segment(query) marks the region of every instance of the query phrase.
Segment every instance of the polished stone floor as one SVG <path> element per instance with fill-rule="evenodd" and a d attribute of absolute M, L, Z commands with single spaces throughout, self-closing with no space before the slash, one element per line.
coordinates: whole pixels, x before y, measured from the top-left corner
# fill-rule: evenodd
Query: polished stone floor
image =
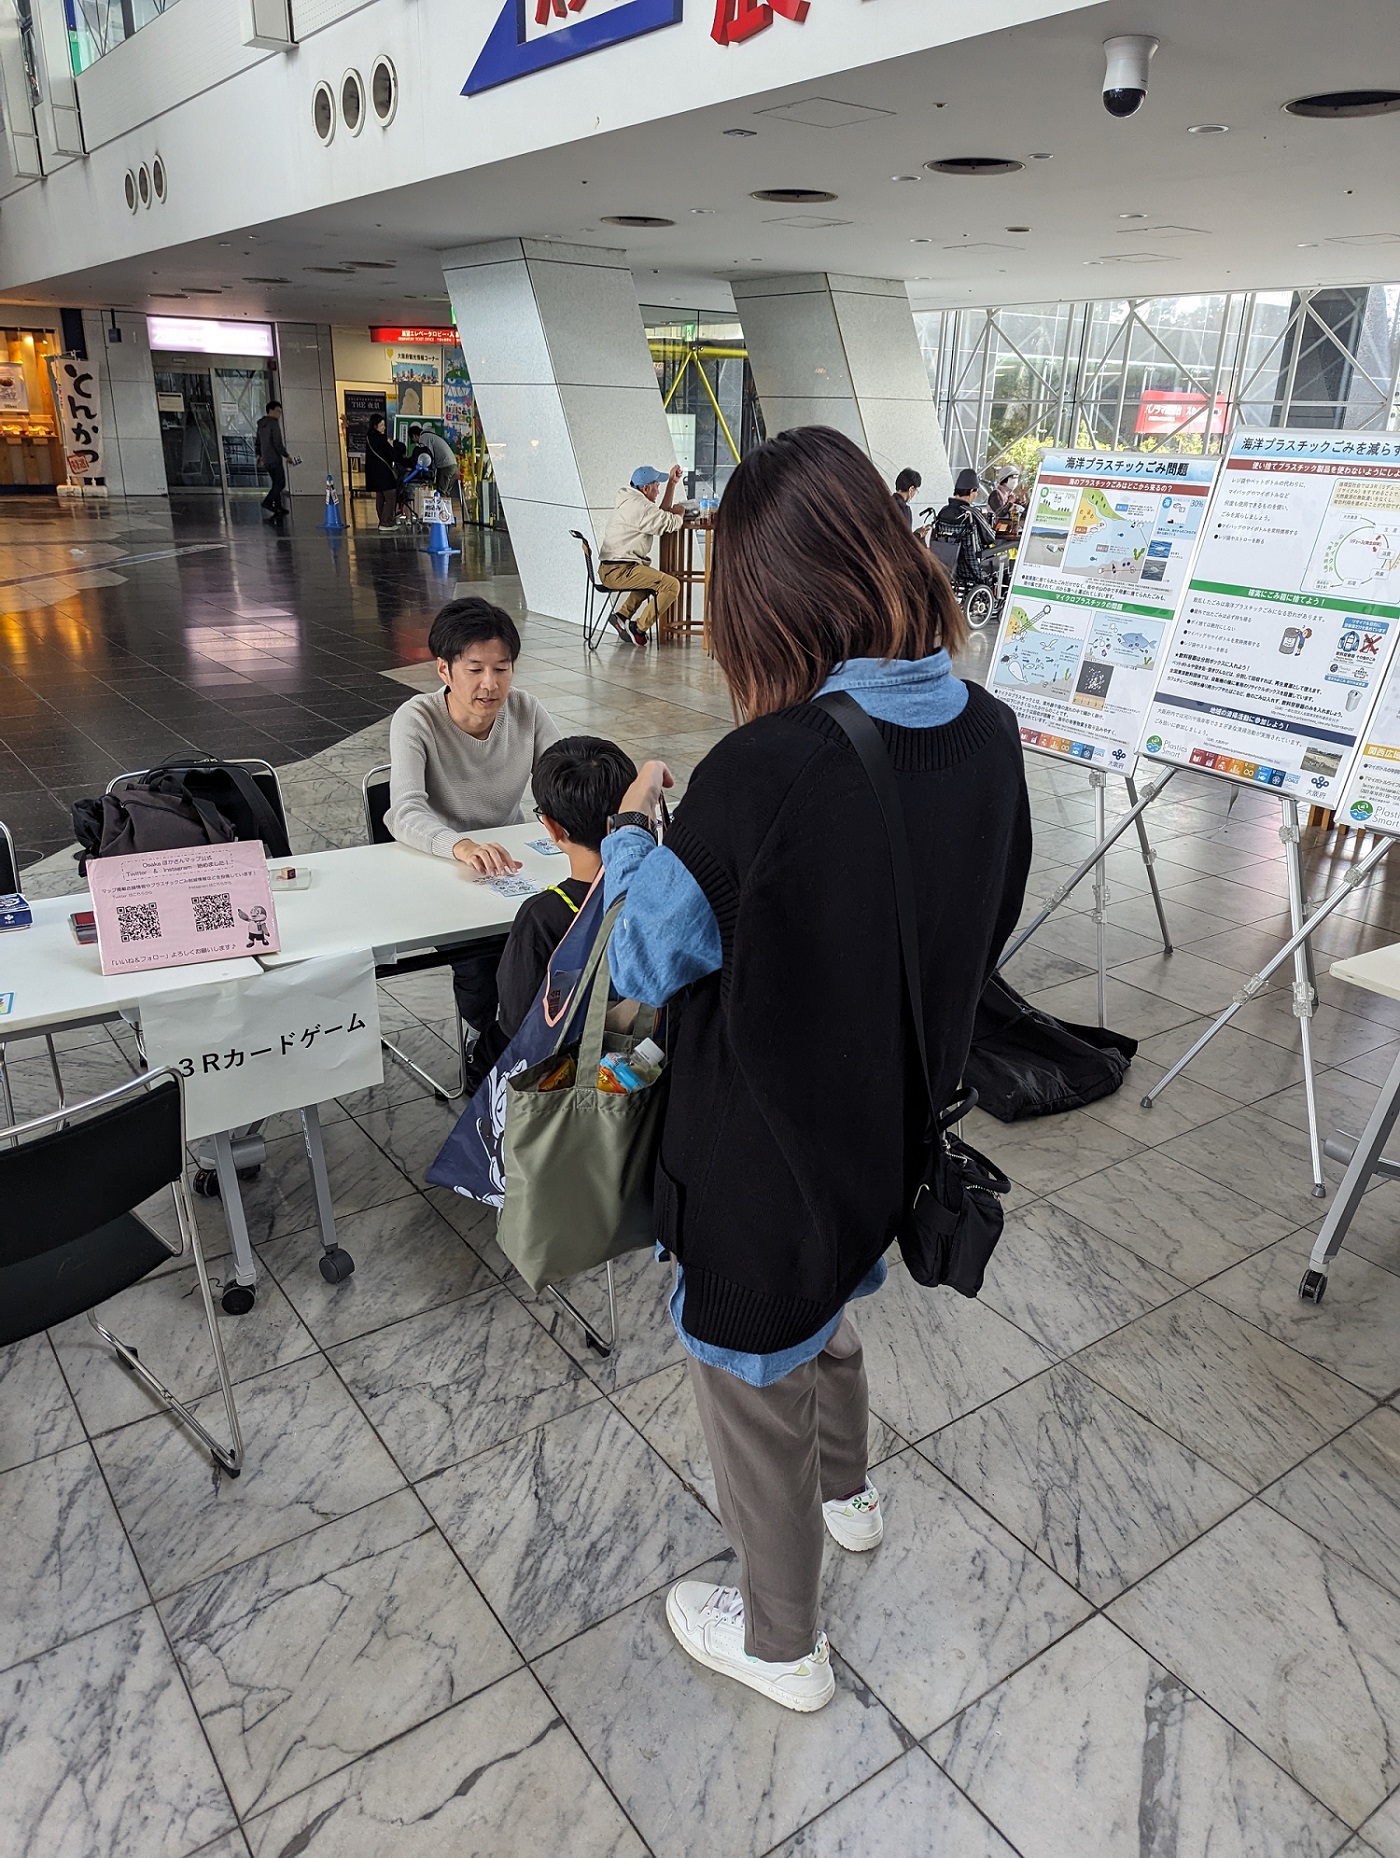
<path fill-rule="evenodd" d="M 320 1279 L 298 1138 L 284 1117 L 247 1203 L 263 1275 L 254 1312 L 223 1320 L 250 1457 L 242 1479 L 218 1484 L 197 1452 L 75 1325 L 0 1353 L 0 1854 L 5 1858 L 635 1858 L 1400 1858 L 1400 1188 L 1373 1190 L 1320 1308 L 1298 1304 L 1295 1286 L 1323 1207 L 1309 1195 L 1301 1065 L 1285 988 L 1250 1004 L 1149 1114 L 1137 1100 L 1284 936 L 1287 910 L 1275 802 L 1183 775 L 1149 812 L 1177 952 L 1163 957 L 1137 851 L 1112 854 L 1109 1019 L 1143 1042 L 1122 1093 L 1075 1115 L 1007 1128 L 976 1115 L 969 1132 L 1015 1180 L 1005 1237 L 978 1302 L 917 1289 L 897 1265 L 884 1292 L 861 1307 L 887 1538 L 868 1559 L 828 1548 L 825 1606 L 839 1693 L 822 1715 L 793 1717 L 691 1664 L 669 1638 L 664 1588 L 689 1569 L 725 1577 L 727 1553 L 681 1355 L 664 1319 L 665 1271 L 640 1258 L 621 1266 L 622 1344 L 606 1363 L 509 1271 L 482 1210 L 420 1183 L 452 1117 L 403 1071 L 325 1113 L 337 1217 L 359 1269 L 339 1287 Z M 611 732 L 638 756 L 666 749 L 684 774 L 728 722 L 722 684 L 696 645 L 585 659 L 569 627 L 532 618 L 520 675 L 565 726 Z M 252 530 L 199 568 L 208 604 L 269 585 L 288 557 L 319 604 L 291 617 L 324 655 L 371 630 L 355 591 L 397 575 L 401 616 L 377 639 L 380 716 L 412 683 L 436 589 L 400 542 L 342 542 L 333 577 L 310 534 L 281 544 Z M 1400 892 L 1381 875 L 1320 934 L 1319 1089 L 1326 1127 L 1356 1128 L 1400 1045 L 1400 1007 L 1329 978 L 1328 960 L 1400 937 Z M 357 716 L 317 753 L 285 757 L 288 806 L 302 849 L 360 838 L 358 775 L 383 756 L 387 723 Z M 111 1321 L 191 1396 L 211 1386 L 188 1269 L 170 1269 L 110 1305 Z M 1094 1016 L 1094 934 L 1081 889 L 1012 965 L 1020 989 L 1069 1019 Z M 1034 761 L 1035 897 L 1051 889 L 1090 846 L 1091 800 L 1082 774 Z M 384 989 L 385 1017 L 421 1060 L 448 1068 L 448 987 L 429 974 Z M 69 1084 L 94 1089 L 125 1074 L 126 1043 L 101 1030 L 62 1041 Z M 6 628 L 101 631 L 99 588 L 5 617 Z M 1354 841 L 1309 840 L 1309 888 L 1317 894 L 1355 857 Z M 114 626 L 127 629 L 168 561 L 129 565 Z M 45 1103 L 45 1069 L 31 1051 L 12 1052 L 23 1105 Z M 468 556 L 467 575 L 512 598 L 502 564 Z M 35 890 L 72 886 L 62 854 L 34 871 Z M 225 1248 L 218 1204 L 198 1203 L 211 1253 Z M 82 727 L 81 679 L 65 704 Z"/>

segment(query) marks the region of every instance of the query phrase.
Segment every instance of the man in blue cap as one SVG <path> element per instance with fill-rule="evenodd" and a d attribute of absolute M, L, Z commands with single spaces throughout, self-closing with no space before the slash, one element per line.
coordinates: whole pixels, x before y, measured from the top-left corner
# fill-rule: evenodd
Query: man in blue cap
<path fill-rule="evenodd" d="M 668 474 L 648 465 L 633 472 L 629 485 L 620 491 L 600 542 L 599 578 L 608 589 L 628 589 L 628 598 L 621 603 L 611 621 L 621 637 L 645 648 L 650 630 L 678 598 L 680 584 L 676 578 L 651 567 L 652 539 L 680 529 L 685 518 L 671 507 L 682 472 L 678 464 Z"/>

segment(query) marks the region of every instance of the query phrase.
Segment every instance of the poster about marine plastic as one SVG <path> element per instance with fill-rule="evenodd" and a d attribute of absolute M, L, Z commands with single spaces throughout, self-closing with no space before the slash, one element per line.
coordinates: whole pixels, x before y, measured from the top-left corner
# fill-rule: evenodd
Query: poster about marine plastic
<path fill-rule="evenodd" d="M 1323 806 L 1336 807 L 1375 805 L 1374 795 L 1396 775 L 1387 776 L 1384 731 L 1397 732 L 1377 709 L 1400 638 L 1400 437 L 1309 431 L 1244 431 L 1232 439 L 1181 611 L 1143 727 L 1142 752 L 1149 758 L 1209 771 Z M 1358 784 L 1357 753 L 1365 748 L 1367 793 Z"/>
<path fill-rule="evenodd" d="M 989 687 L 1016 713 L 1024 746 L 1095 767 L 1130 773 L 1161 654 L 1187 581 L 1216 469 L 1215 458 L 1113 453 L 1047 452 L 1036 481 L 993 655 Z"/>

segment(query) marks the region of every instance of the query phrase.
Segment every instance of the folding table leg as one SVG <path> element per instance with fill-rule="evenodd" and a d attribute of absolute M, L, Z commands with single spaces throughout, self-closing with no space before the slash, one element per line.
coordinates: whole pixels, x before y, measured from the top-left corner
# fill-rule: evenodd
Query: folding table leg
<path fill-rule="evenodd" d="M 347 1278 L 355 1269 L 353 1258 L 339 1244 L 335 1226 L 318 1105 L 311 1105 L 302 1109 L 301 1118 L 318 1225 L 324 1250 L 318 1266 L 327 1282 L 338 1283 Z"/>
<path fill-rule="evenodd" d="M 1300 1300 L 1320 1303 L 1325 1295 L 1329 1265 L 1342 1246 L 1355 1213 L 1374 1174 L 1392 1172 L 1392 1165 L 1380 1166 L 1384 1148 L 1400 1115 L 1400 1058 L 1396 1060 L 1350 1159 L 1346 1173 L 1320 1230 L 1299 1287 Z"/>
<path fill-rule="evenodd" d="M 223 1130 L 212 1138 L 216 1173 L 234 1260 L 233 1282 L 226 1285 L 220 1301 L 227 1314 L 244 1314 L 252 1309 L 255 1298 L 256 1270 L 241 1195 L 231 1133 Z"/>

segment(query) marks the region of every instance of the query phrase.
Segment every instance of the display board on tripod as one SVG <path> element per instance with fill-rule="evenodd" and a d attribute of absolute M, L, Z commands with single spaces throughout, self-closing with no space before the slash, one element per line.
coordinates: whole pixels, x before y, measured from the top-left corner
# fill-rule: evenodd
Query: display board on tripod
<path fill-rule="evenodd" d="M 1215 458 L 1052 450 L 1043 458 L 1028 506 L 1028 515 L 992 658 L 989 688 L 1014 710 L 1025 747 L 1096 769 L 1130 773 L 1163 650 L 1186 587 L 1216 469 Z"/>
<path fill-rule="evenodd" d="M 1244 431 L 1233 437 L 1209 509 L 1185 599 L 1162 661 L 1142 732 L 1141 751 L 1150 760 L 1208 771 L 1300 801 L 1333 808 L 1345 791 L 1364 798 L 1347 784 L 1379 695 L 1386 685 L 1400 635 L 1400 440 L 1390 437 L 1308 431 Z"/>

